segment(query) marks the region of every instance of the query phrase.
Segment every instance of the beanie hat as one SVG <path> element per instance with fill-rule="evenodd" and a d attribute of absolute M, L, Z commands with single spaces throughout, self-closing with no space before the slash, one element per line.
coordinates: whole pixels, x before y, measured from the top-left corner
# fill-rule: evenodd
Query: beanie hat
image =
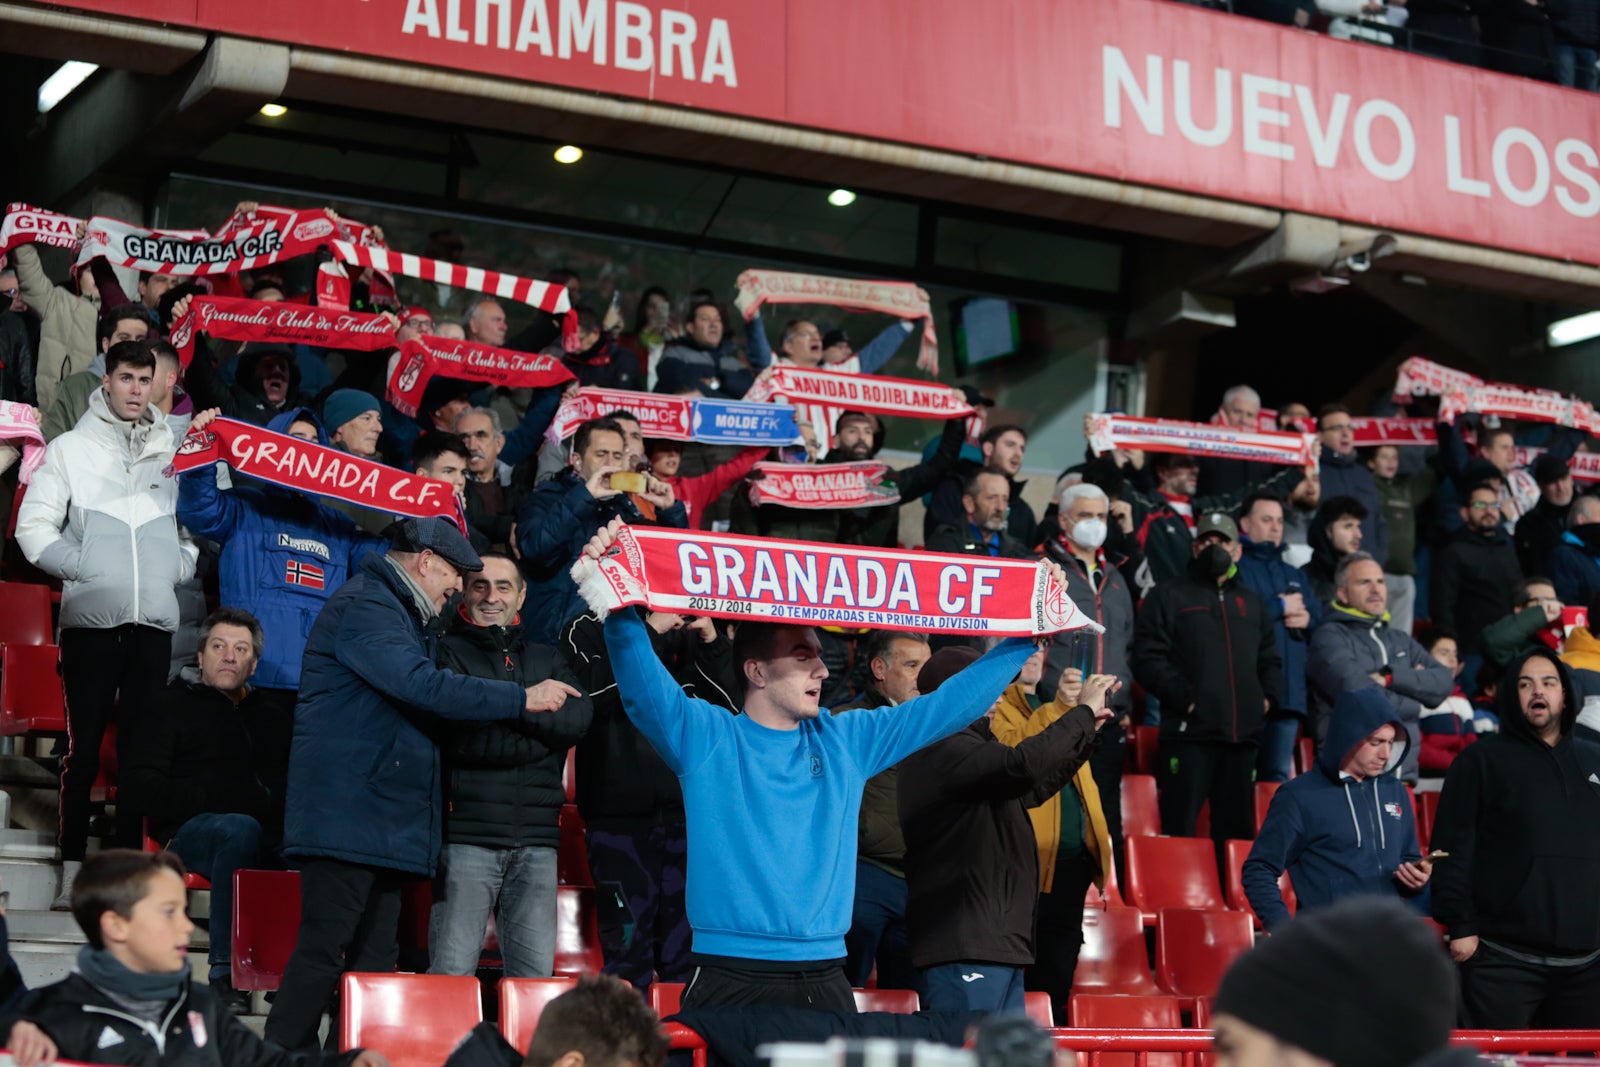
<path fill-rule="evenodd" d="M 1337 1067 L 1404 1067 L 1446 1046 L 1456 1017 L 1457 972 L 1436 936 L 1416 913 L 1396 900 L 1374 896 L 1351 897 L 1288 923 L 1235 961 L 1224 977 L 1214 1004 L 1214 1015 L 1229 1014 Z"/>
<path fill-rule="evenodd" d="M 335 391 L 326 398 L 323 407 L 323 420 L 331 433 L 346 423 L 368 411 L 381 411 L 379 401 L 371 394 L 361 390 L 346 388 L 342 388 Z"/>
<path fill-rule="evenodd" d="M 979 658 L 979 654 L 974 648 L 963 646 L 943 648 L 932 655 L 920 670 L 917 679 L 919 693 L 926 694 L 936 690 L 941 684 Z"/>

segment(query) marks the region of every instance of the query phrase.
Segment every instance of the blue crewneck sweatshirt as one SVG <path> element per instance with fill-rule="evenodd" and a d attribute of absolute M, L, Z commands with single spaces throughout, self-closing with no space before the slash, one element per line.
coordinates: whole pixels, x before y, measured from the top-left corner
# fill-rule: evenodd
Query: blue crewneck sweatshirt
<path fill-rule="evenodd" d="M 853 910 L 859 808 L 866 780 L 919 749 L 970 724 L 988 710 L 1036 647 L 1029 639 L 1007 639 L 935 691 L 895 707 L 820 714 L 791 730 L 773 730 L 722 708 L 687 696 L 656 657 L 644 623 L 631 611 L 609 615 L 603 629 L 625 712 L 681 780 L 688 828 L 687 910 L 696 953 L 773 962 L 825 961 L 843 958 Z"/>

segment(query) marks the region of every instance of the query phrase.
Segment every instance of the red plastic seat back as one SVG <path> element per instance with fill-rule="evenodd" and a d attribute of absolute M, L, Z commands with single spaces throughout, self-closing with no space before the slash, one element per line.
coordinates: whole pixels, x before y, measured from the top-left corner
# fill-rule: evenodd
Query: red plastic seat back
<path fill-rule="evenodd" d="M 1272 800 L 1276 793 L 1283 783 L 1275 782 L 1256 782 L 1254 786 L 1253 801 L 1255 826 L 1258 834 L 1265 819 Z"/>
<path fill-rule="evenodd" d="M 854 989 L 853 993 L 858 1012 L 883 1012 L 899 1014 L 911 1014 L 921 1010 L 920 999 L 915 990 L 885 989 Z"/>
<path fill-rule="evenodd" d="M 1024 997 L 1025 1013 L 1029 1019 L 1042 1028 L 1049 1029 L 1055 1026 L 1053 1010 L 1049 994 L 1044 992 L 1025 992 Z"/>
<path fill-rule="evenodd" d="M 1159 726 L 1138 726 L 1135 732 L 1135 764 L 1139 773 L 1153 775 L 1157 773 L 1159 758 Z"/>
<path fill-rule="evenodd" d="M 1254 842 L 1250 841 L 1231 839 L 1226 842 L 1228 869 L 1226 895 L 1228 908 L 1248 913 L 1257 928 L 1263 926 L 1247 899 L 1242 882 L 1242 868 Z M 1297 901 L 1286 869 L 1278 878 L 1278 888 L 1290 913 L 1294 914 L 1297 909 Z"/>
<path fill-rule="evenodd" d="M 1177 1029 L 1182 1027 L 1180 1005 L 1176 998 L 1169 996 L 1124 996 L 1073 992 L 1069 1000 L 1069 1022 L 1072 1027 L 1097 1030 L 1126 1029 Z M 1101 1052 L 1095 1062 L 1104 1067 L 1180 1067 L 1184 1057 L 1179 1053 L 1123 1053 Z M 1079 1063 L 1088 1063 L 1087 1055 L 1079 1053 Z"/>
<path fill-rule="evenodd" d="M 1223 974 L 1233 959 L 1253 945 L 1252 917 L 1243 912 L 1229 910 L 1169 908 L 1161 910 L 1157 924 L 1156 981 L 1162 991 L 1180 997 L 1214 997 Z"/>
<path fill-rule="evenodd" d="M 1083 943 L 1072 984 L 1072 989 L 1107 994 L 1151 995 L 1158 992 L 1150 972 L 1142 919 L 1139 909 L 1128 907 L 1108 907 L 1103 909 L 1086 907 L 1083 920 Z"/>
<path fill-rule="evenodd" d="M 294 871 L 240 869 L 235 871 L 231 953 L 232 983 L 237 990 L 277 990 L 290 957 L 297 940 L 301 914 L 300 874 Z"/>
<path fill-rule="evenodd" d="M 557 856 L 558 870 L 558 882 L 564 885 L 593 886 L 594 882 L 588 863 L 584 823 L 576 805 L 569 803 L 561 808 L 559 819 L 559 844 Z"/>
<path fill-rule="evenodd" d="M 382 1052 L 394 1067 L 439 1067 L 466 1034 L 483 1019 L 479 981 L 473 976 L 355 973 L 344 974 L 341 985 L 341 1052 L 360 1047 Z"/>
<path fill-rule="evenodd" d="M 6 581 L 0 583 L 0 645 L 50 645 L 54 639 L 50 589 L 42 584 Z"/>
<path fill-rule="evenodd" d="M 648 1002 L 651 1007 L 661 1019 L 678 1013 L 681 1006 L 681 1000 L 685 987 L 684 983 L 655 982 L 649 988 Z"/>
<path fill-rule="evenodd" d="M 0 650 L 0 735 L 18 735 L 33 732 L 59 732 L 66 730 L 64 692 L 59 669 L 59 648 L 50 644 L 37 645 L 12 643 Z"/>
<path fill-rule="evenodd" d="M 1159 836 L 1161 832 L 1156 776 L 1145 774 L 1123 775 L 1121 782 L 1121 805 L 1123 832 L 1125 837 L 1138 836 Z"/>
<path fill-rule="evenodd" d="M 1420 792 L 1416 797 L 1418 804 L 1417 812 L 1419 844 L 1424 851 L 1430 848 L 1431 835 L 1435 824 L 1441 794 L 1437 791 Z"/>
<path fill-rule="evenodd" d="M 1126 840 L 1126 860 L 1128 884 L 1125 888 L 1128 901 L 1150 916 L 1165 908 L 1224 908 L 1226 904 L 1218 876 L 1214 843 L 1206 838 L 1156 837 L 1131 837 Z"/>
<path fill-rule="evenodd" d="M 577 985 L 575 978 L 503 978 L 498 986 L 500 1033 L 524 1057 L 542 1011 L 549 1002 Z"/>
<path fill-rule="evenodd" d="M 591 887 L 561 885 L 557 891 L 557 940 L 554 965 L 555 975 L 574 977 L 600 972 L 604 964 L 599 938 L 596 891 Z"/>

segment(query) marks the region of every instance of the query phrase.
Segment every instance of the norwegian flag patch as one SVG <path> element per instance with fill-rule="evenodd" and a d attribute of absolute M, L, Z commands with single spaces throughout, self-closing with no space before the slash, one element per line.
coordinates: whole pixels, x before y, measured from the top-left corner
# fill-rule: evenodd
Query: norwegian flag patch
<path fill-rule="evenodd" d="M 306 562 L 291 560 L 286 563 L 285 579 L 286 583 L 319 590 L 325 588 L 325 571 L 319 566 Z"/>

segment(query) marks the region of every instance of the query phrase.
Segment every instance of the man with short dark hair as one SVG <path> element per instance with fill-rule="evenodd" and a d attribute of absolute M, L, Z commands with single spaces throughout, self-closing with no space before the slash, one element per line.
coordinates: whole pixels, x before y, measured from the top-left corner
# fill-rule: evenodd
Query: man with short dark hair
<path fill-rule="evenodd" d="M 606 974 L 579 978 L 576 986 L 556 997 L 543 1007 L 522 1067 L 662 1067 L 670 1048 L 655 1013 L 630 985 Z"/>
<path fill-rule="evenodd" d="M 965 480 L 976 468 L 998 472 L 1006 479 L 1008 494 L 1007 532 L 1021 544 L 1031 546 L 1036 543 L 1037 519 L 1031 507 L 1022 496 L 1026 482 L 1019 479 L 1026 452 L 1028 436 L 1024 428 L 1013 423 L 988 427 L 980 438 L 981 464 L 964 463 L 941 483 L 932 496 L 924 522 L 924 538 L 929 540 L 938 526 L 963 526 L 964 514 L 961 498 L 965 491 Z"/>
<path fill-rule="evenodd" d="M 1496 1030 L 1600 1027 L 1600 886 L 1584 873 L 1600 868 L 1600 749 L 1572 737 L 1579 701 L 1570 672 L 1551 652 L 1541 650 L 1511 664 L 1495 698 L 1502 731 L 1465 748 L 1450 764 L 1429 845 L 1450 857 L 1440 859 L 1434 876 L 1433 915 L 1447 930 L 1451 955 L 1461 966 L 1463 1025 Z"/>
<path fill-rule="evenodd" d="M 600 315 L 586 304 L 575 307 L 578 334 L 576 351 L 559 353 L 562 362 L 577 378 L 579 386 L 626 390 L 642 390 L 644 379 L 637 354 L 621 345 L 604 329 Z"/>
<path fill-rule="evenodd" d="M 1362 547 L 1381 562 L 1389 558 L 1388 527 L 1372 471 L 1361 461 L 1354 446 L 1353 416 L 1347 406 L 1337 403 L 1323 405 L 1317 419 L 1321 446 L 1320 467 L 1321 488 L 1324 499 L 1347 496 L 1358 500 L 1366 513 L 1362 520 Z"/>
<path fill-rule="evenodd" d="M 933 530 L 926 547 L 931 551 L 948 552 L 1006 558 L 1025 558 L 1028 554 L 1025 544 L 1012 536 L 1007 527 L 1007 516 L 1010 506 L 1010 488 L 1005 476 L 998 471 L 978 467 L 966 477 L 961 498 L 966 520 L 963 526 L 940 525 Z"/>
<path fill-rule="evenodd" d="M 101 380 L 106 372 L 106 356 L 111 346 L 131 341 L 143 341 L 149 336 L 151 324 L 150 316 L 140 305 L 128 303 L 112 308 L 101 317 L 96 332 L 98 351 L 87 362 L 82 372 L 65 377 L 52 385 L 50 402 L 41 409 L 41 430 L 47 442 L 76 427 L 87 407 L 89 395 L 101 385 Z"/>
<path fill-rule="evenodd" d="M 1507 531 L 1514 534 L 1522 518 L 1534 510 L 1542 495 L 1540 484 L 1528 468 L 1518 467 L 1516 439 L 1507 425 L 1486 426 L 1472 416 L 1462 416 L 1461 422 L 1477 422 L 1476 460 L 1471 459 L 1459 428 L 1455 423 L 1441 421 L 1438 425 L 1439 454 L 1451 482 L 1463 499 L 1472 487 L 1487 480 L 1480 467 L 1488 467 L 1497 477 L 1498 509 Z M 1549 457 L 1549 461 L 1569 461 L 1587 435 L 1583 430 L 1554 428 L 1548 447 L 1541 458 Z"/>
<path fill-rule="evenodd" d="M 1312 550 L 1311 559 L 1302 569 L 1309 583 L 1309 588 L 1322 609 L 1330 606 L 1335 598 L 1337 586 L 1335 575 L 1339 564 L 1351 554 L 1362 550 L 1364 522 L 1369 512 L 1359 500 L 1349 495 L 1324 498 L 1311 520 L 1307 533 L 1307 544 Z"/>
<path fill-rule="evenodd" d="M 234 870 L 268 866 L 282 833 L 284 791 L 292 727 L 292 706 L 249 684 L 263 651 L 262 625 L 249 612 L 226 607 L 214 612 L 202 623 L 197 667 L 188 667 L 169 685 L 161 712 L 151 715 L 129 743 L 127 760 L 120 772 L 120 788 L 150 820 L 150 835 L 211 882 L 211 925 L 219 935 L 210 939 L 208 979 L 213 991 L 236 1014 L 248 1011 L 249 995 L 231 986 L 230 939 Z"/>
<path fill-rule="evenodd" d="M 1551 551 L 1561 542 L 1576 496 L 1575 487 L 1568 460 L 1545 454 L 1538 457 L 1529 469 L 1539 491 L 1539 500 L 1517 523 L 1513 539 L 1524 574 L 1547 573 L 1546 560 Z"/>
<path fill-rule="evenodd" d="M 683 334 L 667 343 L 657 364 L 656 392 L 679 394 L 692 389 L 698 396 L 731 399 L 742 398 L 754 382 L 754 376 L 748 365 L 724 343 L 724 325 L 721 310 L 715 303 L 707 301 L 693 306 Z"/>
<path fill-rule="evenodd" d="M 148 309 L 152 311 L 159 309 L 162 297 L 171 289 L 181 283 L 179 278 L 174 275 L 149 271 L 140 271 L 137 283 L 137 292 L 140 302 Z"/>
<path fill-rule="evenodd" d="M 1433 557 L 1429 596 L 1431 621 L 1456 631 L 1464 662 L 1474 669 L 1484 627 L 1501 618 L 1512 606 L 1512 591 L 1523 576 L 1510 538 L 1503 526 L 1497 490 L 1489 484 L 1479 484 L 1469 489 L 1461 514 L 1463 525 Z"/>

